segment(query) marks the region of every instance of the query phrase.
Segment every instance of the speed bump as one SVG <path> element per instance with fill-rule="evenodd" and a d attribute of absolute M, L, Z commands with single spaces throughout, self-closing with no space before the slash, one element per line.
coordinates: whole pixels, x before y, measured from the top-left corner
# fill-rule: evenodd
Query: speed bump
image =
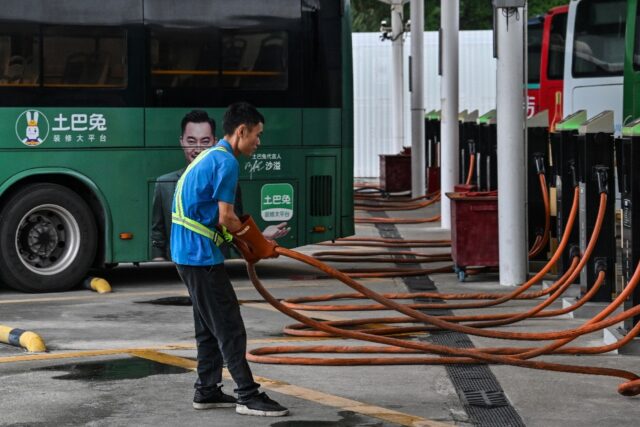
<path fill-rule="evenodd" d="M 46 352 L 46 347 L 44 341 L 39 335 L 31 331 L 0 325 L 0 342 L 15 346 L 21 347 L 30 352 Z"/>

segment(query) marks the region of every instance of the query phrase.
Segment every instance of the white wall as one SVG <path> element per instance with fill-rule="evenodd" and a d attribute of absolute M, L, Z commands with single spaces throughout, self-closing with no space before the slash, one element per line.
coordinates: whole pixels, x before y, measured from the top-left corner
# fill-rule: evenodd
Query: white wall
<path fill-rule="evenodd" d="M 354 111 L 355 152 L 354 176 L 359 177 L 379 177 L 379 154 L 393 154 L 391 135 L 391 41 L 380 41 L 380 33 L 353 33 Z M 495 107 L 496 85 L 496 62 L 493 58 L 493 46 L 492 31 L 460 31 L 460 110 L 478 110 L 481 115 Z M 438 74 L 438 32 L 426 32 L 424 41 L 425 69 L 425 103 L 427 112 L 440 109 L 440 78 Z M 411 146 L 410 123 L 410 97 L 408 91 L 408 58 L 411 40 L 407 37 L 404 44 L 405 96 L 405 146 Z"/>

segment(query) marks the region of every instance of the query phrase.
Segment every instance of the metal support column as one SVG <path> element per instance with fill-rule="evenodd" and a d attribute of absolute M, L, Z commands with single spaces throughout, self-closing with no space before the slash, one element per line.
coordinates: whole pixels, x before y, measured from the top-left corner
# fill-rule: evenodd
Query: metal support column
<path fill-rule="evenodd" d="M 408 0 L 379 0 L 382 2 L 390 5 L 391 23 L 391 27 L 389 27 L 386 20 L 382 22 L 381 30 L 382 32 L 382 40 L 391 40 L 392 44 L 392 80 L 391 91 L 392 145 L 394 153 L 400 153 L 403 149 L 405 141 L 404 126 L 404 99 L 405 90 L 403 68 L 404 54 L 403 50 L 404 44 L 404 33 L 405 33 L 403 9 Z"/>
<path fill-rule="evenodd" d="M 499 190 L 498 205 L 500 285 L 515 286 L 526 281 L 527 275 L 526 212 L 526 175 L 525 146 L 524 73 L 524 32 L 527 21 L 525 7 L 504 6 L 496 8 L 497 40 L 497 118 L 498 156 L 498 186 Z M 494 1 L 494 3 L 519 3 L 515 1 Z"/>
<path fill-rule="evenodd" d="M 439 67 L 441 76 L 441 178 L 441 192 L 443 196 L 441 200 L 441 225 L 443 229 L 451 229 L 451 215 L 450 200 L 443 194 L 453 191 L 458 176 L 459 134 L 458 114 L 459 102 L 459 59 L 458 55 L 459 47 L 459 0 L 441 0 L 440 61 Z"/>
<path fill-rule="evenodd" d="M 399 1 L 391 5 L 392 47 L 392 62 L 393 66 L 392 77 L 393 81 L 392 86 L 392 105 L 393 117 L 392 124 L 393 128 L 392 135 L 395 152 L 398 153 L 402 151 L 404 143 L 404 91 L 403 66 L 403 36 L 404 32 L 403 9 L 403 5 L 404 1 Z"/>
<path fill-rule="evenodd" d="M 410 0 L 411 16 L 411 50 L 410 73 L 411 108 L 411 119 L 412 143 L 411 147 L 412 167 L 412 197 L 418 197 L 426 194 L 426 170 L 425 147 L 424 118 L 425 114 L 424 95 L 423 59 L 424 19 L 424 0 Z"/>

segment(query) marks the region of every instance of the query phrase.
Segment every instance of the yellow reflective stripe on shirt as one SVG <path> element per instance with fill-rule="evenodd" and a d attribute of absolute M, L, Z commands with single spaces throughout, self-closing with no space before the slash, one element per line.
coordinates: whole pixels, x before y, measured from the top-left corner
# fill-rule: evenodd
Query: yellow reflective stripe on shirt
<path fill-rule="evenodd" d="M 172 212 L 172 223 L 177 224 L 214 241 L 216 246 L 220 246 L 225 240 L 230 241 L 226 235 L 222 235 L 216 230 L 214 230 L 184 215 L 182 200 L 182 191 L 185 177 L 197 164 L 214 151 L 219 151 L 228 152 L 226 148 L 222 146 L 218 146 L 201 153 L 201 154 L 188 166 L 178 181 L 175 195 L 176 203 L 175 201 L 176 212 Z M 225 229 L 222 233 L 228 234 Z"/>
<path fill-rule="evenodd" d="M 230 242 L 233 240 L 233 236 L 224 225 L 221 225 L 221 234 L 224 240 L 228 242 Z"/>
<path fill-rule="evenodd" d="M 220 146 L 221 147 L 215 147 L 211 149 L 206 150 L 198 155 L 186 169 L 178 181 L 176 189 L 176 209 L 179 216 L 184 218 L 184 214 L 182 202 L 182 191 L 184 180 L 188 172 L 189 172 L 200 162 L 208 155 L 215 151 L 219 151 L 228 152 L 224 147 Z"/>
<path fill-rule="evenodd" d="M 180 218 L 175 212 L 172 216 L 172 223 L 180 225 L 196 233 L 204 236 L 214 241 L 214 243 L 218 246 L 223 243 L 224 239 L 219 233 L 212 230 L 195 221 L 191 220 L 187 218 Z"/>

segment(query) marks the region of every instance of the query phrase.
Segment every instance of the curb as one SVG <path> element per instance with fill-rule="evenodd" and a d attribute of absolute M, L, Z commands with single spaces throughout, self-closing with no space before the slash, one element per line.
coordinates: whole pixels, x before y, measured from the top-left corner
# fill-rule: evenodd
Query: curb
<path fill-rule="evenodd" d="M 11 327 L 0 325 L 0 342 L 23 348 L 30 352 L 45 352 L 46 348 L 45 343 L 39 335 L 33 332 Z"/>
<path fill-rule="evenodd" d="M 90 290 L 94 291 L 100 294 L 113 292 L 109 283 L 105 279 L 97 277 L 87 277 L 83 282 L 83 287 Z"/>

